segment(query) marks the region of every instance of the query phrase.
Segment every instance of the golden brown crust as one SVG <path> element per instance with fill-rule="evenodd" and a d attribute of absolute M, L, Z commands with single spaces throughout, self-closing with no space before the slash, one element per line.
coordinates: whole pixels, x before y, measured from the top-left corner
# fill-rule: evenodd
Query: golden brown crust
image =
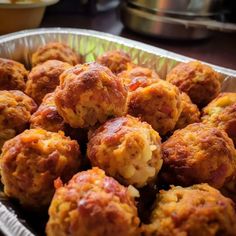
<path fill-rule="evenodd" d="M 167 74 L 166 80 L 177 86 L 180 90 L 188 94 L 194 104 L 195 103 L 201 107 L 206 105 L 219 94 L 221 88 L 220 79 L 220 74 L 215 71 L 209 66 L 202 63 L 198 61 L 193 61 L 186 63 L 181 63 L 179 64 Z"/>
<path fill-rule="evenodd" d="M 118 74 L 123 71 L 127 69 L 128 65 L 131 61 L 131 59 L 129 55 L 125 52 L 116 50 L 117 51 L 109 51 L 105 53 L 98 57 L 96 61 L 100 64 L 105 66 L 109 68 L 114 74 Z"/>
<path fill-rule="evenodd" d="M 152 127 L 162 135 L 164 135 L 168 132 L 174 129 L 174 128 L 182 110 L 182 107 L 180 93 L 177 87 L 173 85 L 166 81 L 158 80 L 145 87 L 138 87 L 134 92 L 129 93 L 128 100 L 128 113 L 133 116 L 140 117 L 144 121 L 148 122 Z"/>
<path fill-rule="evenodd" d="M 28 72 L 25 68 L 23 64 L 20 63 L 12 60 L 0 58 L 0 90 L 20 90 L 24 91 L 25 87 L 26 79 L 27 81 Z"/>
<path fill-rule="evenodd" d="M 233 139 L 235 145 L 236 143 L 236 93 L 221 93 L 210 103 L 203 109 L 203 114 L 202 119 L 203 123 L 217 127 L 223 129 L 229 136 L 229 137 Z"/>
<path fill-rule="evenodd" d="M 59 76 L 66 70 L 72 67 L 71 66 L 71 65 L 67 63 L 56 60 L 49 60 L 45 62 L 32 68 L 31 72 L 29 73 L 28 80 L 26 84 L 26 86 L 25 93 L 32 97 L 38 104 L 40 104 L 45 95 L 54 91 L 55 89 L 59 84 L 60 80 L 59 81 Z"/>
<path fill-rule="evenodd" d="M 74 128 L 84 128 L 93 126 L 97 123 L 104 123 L 109 117 L 120 116 L 124 114 L 126 110 L 126 104 L 127 92 L 124 86 L 121 82 L 108 68 L 95 63 L 86 63 L 88 64 L 78 65 L 64 72 L 60 77 L 60 84 L 55 92 L 55 102 L 59 113 L 70 126 Z"/>
<path fill-rule="evenodd" d="M 163 161 L 162 177 L 167 183 L 174 184 L 178 184 L 182 186 L 189 186 L 198 183 L 207 183 L 216 188 L 220 188 L 232 178 L 236 170 L 236 152 L 232 141 L 224 131 L 201 123 L 198 123 L 189 125 L 182 130 L 178 130 L 162 145 L 163 151 Z"/>
<path fill-rule="evenodd" d="M 156 235 L 161 236 L 189 236 L 187 235 L 196 236 L 236 236 L 236 214 L 233 202 L 229 199 L 220 194 L 220 192 L 206 184 L 201 184 L 199 185 L 195 185 L 187 188 L 177 187 L 173 187 L 168 191 L 161 191 L 156 201 L 156 205 L 151 217 L 151 224 L 143 226 L 144 236 L 150 236 Z"/>
<path fill-rule="evenodd" d="M 32 58 L 32 66 L 37 66 L 35 65 L 40 64 L 48 60 L 58 60 L 64 62 L 66 62 L 71 65 L 75 65 L 83 62 L 82 57 L 83 56 L 81 56 L 75 52 L 75 51 L 65 44 L 58 42 L 51 42 L 40 47 L 33 53 Z"/>
<path fill-rule="evenodd" d="M 42 207 L 48 206 L 54 193 L 53 182 L 56 178 L 60 177 L 63 181 L 67 181 L 77 172 L 81 162 L 80 151 L 78 143 L 64 136 L 63 132 L 59 133 L 48 132 L 42 129 L 33 129 L 27 130 L 14 138 L 6 142 L 3 147 L 0 162 L 2 181 L 4 185 L 4 191 L 7 196 L 18 199 L 23 206 L 33 209 L 39 209 Z"/>
<path fill-rule="evenodd" d="M 161 139 L 159 135 L 150 125 L 145 122 L 142 122 L 138 119 L 130 116 L 126 116 L 113 119 L 108 121 L 95 131 L 91 136 L 88 144 L 87 155 L 93 166 L 97 166 L 105 171 L 108 175 L 113 177 L 120 181 L 122 184 L 129 185 L 133 185 L 137 187 L 141 187 L 151 182 L 155 181 L 157 175 L 162 165 L 161 143 Z"/>
<path fill-rule="evenodd" d="M 13 137 L 21 132 L 25 129 L 27 128 L 31 115 L 37 108 L 37 106 L 35 102 L 29 97 L 22 92 L 18 90 L 11 90 L 9 91 L 4 90 L 0 91 L 0 147 L 1 149 L 5 141 Z"/>
<path fill-rule="evenodd" d="M 192 102 L 188 95 L 186 93 L 182 92 L 181 95 L 182 111 L 178 120 L 176 124 L 175 129 L 181 129 L 185 127 L 190 124 L 200 122 L 200 112 L 197 106 L 194 104 Z"/>
<path fill-rule="evenodd" d="M 111 177 L 107 177 L 103 171 L 97 168 L 93 168 L 92 170 L 84 171 L 77 174 L 71 179 L 68 185 L 62 186 L 57 189 L 49 209 L 49 220 L 47 224 L 46 231 L 47 236 L 64 236 L 69 235 L 92 236 L 102 236 L 106 235 L 121 236 L 135 236 L 139 235 L 138 224 L 139 226 L 139 219 L 137 215 L 137 210 L 135 206 L 134 200 L 129 194 L 128 189 L 122 186 Z"/>

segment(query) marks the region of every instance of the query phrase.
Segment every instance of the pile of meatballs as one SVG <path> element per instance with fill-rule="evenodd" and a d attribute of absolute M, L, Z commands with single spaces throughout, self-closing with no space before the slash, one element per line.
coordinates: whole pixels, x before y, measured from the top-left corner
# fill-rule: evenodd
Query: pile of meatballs
<path fill-rule="evenodd" d="M 33 54 L 31 60 L 32 67 L 30 71 L 26 70 L 23 64 L 9 59 L 0 58 L 0 144 L 1 148 L 0 165 L 1 180 L 7 197 L 17 200 L 25 208 L 33 212 L 48 211 L 49 217 L 45 230 L 47 236 L 209 236 L 236 236 L 236 213 L 234 203 L 236 196 L 236 93 L 221 93 L 221 75 L 208 66 L 197 61 L 179 64 L 168 73 L 165 79 L 161 79 L 154 70 L 133 63 L 127 53 L 120 51 L 110 51 L 96 58 L 96 62 L 84 63 L 83 56 L 79 55 L 68 46 L 58 42 L 52 42 L 38 48 Z"/>

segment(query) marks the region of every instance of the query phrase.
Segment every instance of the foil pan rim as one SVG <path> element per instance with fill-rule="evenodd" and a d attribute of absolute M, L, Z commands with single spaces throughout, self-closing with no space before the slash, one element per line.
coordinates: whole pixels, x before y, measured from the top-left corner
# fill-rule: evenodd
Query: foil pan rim
<path fill-rule="evenodd" d="M 102 39 L 106 39 L 106 40 L 125 45 L 126 46 L 134 48 L 164 57 L 175 60 L 178 59 L 178 61 L 185 62 L 192 60 L 196 60 L 196 59 L 179 54 L 163 49 L 140 42 L 135 40 L 129 39 L 119 36 L 108 33 L 92 30 L 77 28 L 52 27 L 47 28 L 42 28 L 27 30 L 20 31 L 0 36 L 0 44 L 8 41 L 28 36 L 44 34 L 59 34 L 57 33 L 64 34 L 72 34 L 88 36 L 96 37 Z M 201 60 L 203 62 L 211 66 L 220 73 L 225 74 L 229 76 L 236 77 L 236 70 L 230 69 L 225 67 L 221 67 L 210 63 L 205 62 Z"/>

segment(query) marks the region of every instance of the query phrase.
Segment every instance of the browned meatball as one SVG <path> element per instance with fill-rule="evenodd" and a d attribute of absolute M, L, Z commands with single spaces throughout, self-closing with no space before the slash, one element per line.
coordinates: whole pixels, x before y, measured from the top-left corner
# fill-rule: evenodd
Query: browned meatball
<path fill-rule="evenodd" d="M 161 139 L 159 135 L 150 125 L 145 122 L 142 122 L 138 119 L 130 116 L 126 116 L 113 119 L 108 121 L 94 132 L 90 138 L 88 145 L 87 154 L 93 166 L 97 166 L 103 169 L 109 175 L 115 178 L 125 185 L 133 185 L 137 187 L 141 187 L 155 180 L 158 173 L 162 165 L 161 143 Z"/>
<path fill-rule="evenodd" d="M 182 111 L 178 120 L 176 124 L 175 129 L 181 129 L 185 127 L 190 124 L 200 122 L 200 112 L 197 106 L 191 102 L 191 100 L 189 97 L 186 93 L 182 92 L 181 95 Z"/>
<path fill-rule="evenodd" d="M 0 149 L 1 149 L 5 141 L 15 136 L 27 128 L 31 115 L 37 108 L 37 106 L 35 102 L 29 97 L 22 92 L 17 90 L 11 90 L 9 91 L 4 90 L 0 91 Z"/>
<path fill-rule="evenodd" d="M 24 65 L 18 62 L 12 60 L 0 58 L 0 90 L 20 90 L 24 91 L 27 78 L 28 72 L 25 68 Z"/>
<path fill-rule="evenodd" d="M 122 51 L 120 51 L 116 50 L 118 51 L 111 51 L 107 52 L 102 55 L 98 57 L 96 61 L 100 64 L 105 66 L 109 68 L 114 74 L 117 74 L 127 69 L 129 63 L 131 63 L 131 59 L 129 55 L 126 53 Z"/>
<path fill-rule="evenodd" d="M 221 128 L 229 135 L 229 137 L 233 139 L 235 146 L 236 144 L 236 93 L 222 93 L 210 103 L 203 109 L 203 115 L 202 119 L 203 123 L 205 123 L 216 127 Z"/>
<path fill-rule="evenodd" d="M 38 104 L 40 104 L 45 95 L 51 92 L 53 92 L 60 82 L 59 77 L 62 73 L 63 72 L 68 69 L 71 68 L 71 65 L 67 63 L 56 60 L 49 60 L 47 61 L 34 67 L 29 74 L 27 83 L 26 84 L 26 88 L 25 93 L 32 97 Z"/>
<path fill-rule="evenodd" d="M 139 235 L 139 231 L 138 227 L 139 223 L 139 219 L 137 215 L 137 211 L 134 200 L 127 188 L 126 188 L 121 185 L 111 177 L 107 177 L 103 171 L 97 168 L 93 168 L 93 169 L 76 174 L 67 185 L 58 187 L 50 206 L 49 211 L 49 220 L 47 224 L 46 231 L 47 236 L 64 236 L 68 235 L 91 236 L 135 236 Z"/>
<path fill-rule="evenodd" d="M 74 128 L 84 128 L 92 126 L 98 123 L 103 123 L 110 117 L 123 115 L 126 110 L 126 106 L 127 92 L 122 82 L 106 67 L 102 66 L 97 63 L 86 63 L 88 64 L 78 65 L 64 72 L 60 78 L 60 85 L 55 92 L 55 102 L 59 113 L 70 126 Z"/>
<path fill-rule="evenodd" d="M 152 213 L 151 220 L 151 224 L 143 226 L 143 235 L 148 236 L 152 236 L 156 235 L 161 236 L 236 236 L 236 213 L 234 208 L 235 206 L 231 200 L 221 195 L 219 191 L 206 184 L 200 184 L 185 188 L 172 186 L 171 190 L 165 191 L 161 190 L 155 204 L 155 208 Z"/>
<path fill-rule="evenodd" d="M 40 64 L 48 60 L 58 60 L 63 62 L 67 62 L 68 64 L 75 65 L 81 63 L 82 63 L 82 57 L 74 51 L 68 46 L 62 43 L 58 42 L 51 42 L 38 48 L 36 52 L 32 54 L 32 65 L 35 66 L 38 64 Z"/>
<path fill-rule="evenodd" d="M 236 152 L 232 141 L 224 131 L 216 128 L 205 125 L 201 123 L 195 123 L 188 126 L 181 130 L 177 130 L 162 146 L 163 150 L 163 163 L 162 176 L 165 181 L 170 184 L 176 184 L 184 186 L 189 186 L 196 183 L 207 183 L 216 188 L 220 188 L 232 178 L 236 170 Z"/>
<path fill-rule="evenodd" d="M 168 73 L 166 80 L 177 86 L 180 90 L 187 93 L 191 99 L 193 103 L 194 103 L 201 107 L 207 104 L 219 94 L 221 88 L 220 79 L 220 74 L 215 71 L 209 66 L 202 63 L 198 61 L 190 61 L 192 62 L 178 64 L 177 66 Z"/>
<path fill-rule="evenodd" d="M 78 170 L 81 161 L 79 145 L 76 141 L 73 141 L 69 138 L 64 136 L 63 132 L 59 133 L 48 132 L 42 129 L 31 129 L 25 131 L 19 135 L 8 141 L 4 144 L 0 160 L 1 175 L 4 186 L 4 193 L 8 196 L 19 200 L 19 202 L 24 206 L 33 209 L 39 209 L 48 206 L 54 193 L 53 182 L 59 177 L 64 181 L 68 181 Z"/>
<path fill-rule="evenodd" d="M 164 135 L 168 132 L 173 130 L 178 120 L 182 110 L 182 107 L 180 93 L 177 87 L 173 85 L 166 81 L 158 80 L 159 81 L 152 82 L 146 86 L 137 88 L 134 92 L 129 93 L 128 102 L 128 113 L 133 116 L 140 117 L 144 121 L 148 122 L 154 129 L 160 133 L 160 135 Z"/>

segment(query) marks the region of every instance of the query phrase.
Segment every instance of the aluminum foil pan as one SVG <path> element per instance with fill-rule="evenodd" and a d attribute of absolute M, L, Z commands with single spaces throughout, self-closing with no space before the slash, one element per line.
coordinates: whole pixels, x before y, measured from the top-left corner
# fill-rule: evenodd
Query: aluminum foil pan
<path fill-rule="evenodd" d="M 30 59 L 32 54 L 39 46 L 51 41 L 59 41 L 67 44 L 84 56 L 86 62 L 94 61 L 97 56 L 109 50 L 116 49 L 121 49 L 128 52 L 131 56 L 132 60 L 136 63 L 155 69 L 158 73 L 160 77 L 164 79 L 168 71 L 174 67 L 177 63 L 192 60 L 192 58 L 185 57 L 156 47 L 150 46 L 146 44 L 116 36 L 99 32 L 88 30 L 64 28 L 49 28 L 45 29 L 42 29 L 23 31 L 7 35 L 0 37 L 0 57 L 13 59 L 22 62 L 30 69 Z M 47 221 L 46 214 L 43 216 L 36 214 L 30 214 L 26 212 L 16 203 L 10 200 L 0 191 L 0 236 L 1 234 L 8 236 L 28 236 L 43 235 L 44 233 L 45 222 Z M 229 69 L 212 65 L 211 66 L 216 70 L 222 74 L 223 91 L 232 91 L 236 92 L 236 71 Z"/>

